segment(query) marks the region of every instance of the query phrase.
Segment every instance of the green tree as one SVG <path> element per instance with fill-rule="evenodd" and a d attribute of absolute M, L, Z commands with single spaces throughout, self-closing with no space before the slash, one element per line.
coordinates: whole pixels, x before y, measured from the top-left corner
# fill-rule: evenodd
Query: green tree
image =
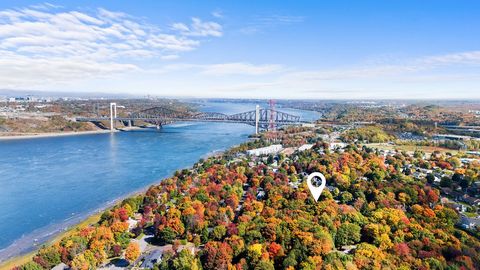
<path fill-rule="evenodd" d="M 21 270 L 44 270 L 38 263 L 31 261 L 27 263 L 21 267 Z"/>
<path fill-rule="evenodd" d="M 272 262 L 271 261 L 267 261 L 263 260 L 259 262 L 258 262 L 254 269 L 255 270 L 275 270 L 275 268 Z"/>
<path fill-rule="evenodd" d="M 174 241 L 176 237 L 176 234 L 174 230 L 169 227 L 165 227 L 163 230 L 159 231 L 159 240 L 164 242 L 167 243 L 173 243 L 173 239 Z"/>
<path fill-rule="evenodd" d="M 443 187 L 451 187 L 453 182 L 451 178 L 449 177 L 442 177 L 441 181 L 440 182 L 440 186 Z"/>
<path fill-rule="evenodd" d="M 189 270 L 200 269 L 198 260 L 194 257 L 189 250 L 185 249 L 183 249 L 173 261 L 173 268 L 179 270 Z"/>
<path fill-rule="evenodd" d="M 452 227 L 459 221 L 459 217 L 457 213 L 453 209 L 445 207 L 440 210 L 435 212 L 436 215 L 439 221 L 438 224 L 441 225 L 445 226 Z"/>
<path fill-rule="evenodd" d="M 426 175 L 426 179 L 429 184 L 433 184 L 435 179 L 435 176 L 433 174 L 429 173 Z"/>
<path fill-rule="evenodd" d="M 287 256 L 283 262 L 283 264 L 284 268 L 293 267 L 295 267 L 298 263 L 296 259 L 294 253 L 290 252 L 288 256 Z"/>
<path fill-rule="evenodd" d="M 346 191 L 344 192 L 342 192 L 340 196 L 340 201 L 345 204 L 351 202 L 353 198 L 352 194 L 350 192 Z"/>
<path fill-rule="evenodd" d="M 360 241 L 361 234 L 360 233 L 361 228 L 357 224 L 349 223 L 345 223 L 341 224 L 337 231 L 336 237 L 335 238 L 335 242 L 337 247 L 341 247 L 341 246 L 354 244 Z"/>
<path fill-rule="evenodd" d="M 226 230 L 225 226 L 221 225 L 214 227 L 213 231 L 212 232 L 213 239 L 217 240 L 221 240 L 225 235 L 226 234 Z"/>
<path fill-rule="evenodd" d="M 45 247 L 39 250 L 36 256 L 39 260 L 36 261 L 39 262 L 43 262 L 42 265 L 44 268 L 48 268 L 48 269 L 52 268 L 61 262 L 61 258 L 60 254 L 56 248 L 52 246 L 50 247 Z"/>

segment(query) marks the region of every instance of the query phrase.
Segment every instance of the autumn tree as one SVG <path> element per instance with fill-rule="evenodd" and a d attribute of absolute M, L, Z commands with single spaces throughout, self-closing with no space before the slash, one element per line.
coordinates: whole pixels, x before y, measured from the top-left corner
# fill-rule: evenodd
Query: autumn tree
<path fill-rule="evenodd" d="M 203 267 L 206 269 L 212 269 L 226 270 L 231 263 L 232 255 L 232 250 L 230 246 L 226 243 L 222 242 L 208 242 L 203 249 L 201 258 L 202 258 Z"/>
<path fill-rule="evenodd" d="M 197 270 L 201 269 L 201 266 L 199 260 L 193 255 L 191 253 L 188 249 L 182 249 L 184 250 L 180 251 L 177 257 L 173 259 L 173 268 L 179 270 Z"/>
<path fill-rule="evenodd" d="M 134 262 L 140 255 L 140 249 L 139 244 L 135 242 L 131 242 L 126 249 L 125 254 L 125 259 L 129 261 L 130 262 Z"/>
<path fill-rule="evenodd" d="M 361 228 L 357 225 L 352 223 L 345 223 L 341 224 L 337 231 L 337 233 L 335 239 L 335 243 L 337 247 L 341 247 L 341 246 L 354 244 L 360 241 L 361 234 L 360 233 Z"/>

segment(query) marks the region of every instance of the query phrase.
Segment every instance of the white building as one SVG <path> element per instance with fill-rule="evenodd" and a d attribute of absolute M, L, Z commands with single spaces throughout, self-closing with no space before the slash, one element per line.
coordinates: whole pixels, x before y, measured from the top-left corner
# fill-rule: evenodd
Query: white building
<path fill-rule="evenodd" d="M 314 128 L 315 126 L 315 124 L 311 123 L 304 123 L 300 126 L 305 127 Z"/>
<path fill-rule="evenodd" d="M 313 146 L 313 144 L 305 144 L 301 146 L 298 148 L 298 151 L 303 151 L 311 149 Z"/>
<path fill-rule="evenodd" d="M 476 161 L 480 161 L 479 159 L 467 158 L 460 158 L 460 161 L 465 164 L 468 164 Z"/>
<path fill-rule="evenodd" d="M 138 222 L 137 220 L 131 218 L 130 217 L 127 221 L 129 225 L 129 230 L 131 230 L 135 228 L 137 226 Z"/>
<path fill-rule="evenodd" d="M 278 144 L 274 145 L 271 145 L 267 147 L 259 148 L 255 149 L 247 150 L 247 154 L 250 155 L 256 156 L 273 154 L 277 153 L 283 149 L 282 145 Z"/>
<path fill-rule="evenodd" d="M 330 143 L 330 150 L 340 149 L 344 149 L 347 145 L 346 143 L 339 143 L 333 142 L 335 143 Z"/>
<path fill-rule="evenodd" d="M 62 270 L 69 269 L 68 265 L 65 264 L 65 263 L 61 263 L 57 265 L 52 268 L 51 270 Z"/>

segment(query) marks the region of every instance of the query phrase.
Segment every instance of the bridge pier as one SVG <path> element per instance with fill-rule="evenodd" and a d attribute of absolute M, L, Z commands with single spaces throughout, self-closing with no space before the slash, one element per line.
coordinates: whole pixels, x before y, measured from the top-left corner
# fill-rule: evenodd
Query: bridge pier
<path fill-rule="evenodd" d="M 116 103 L 110 103 L 110 131 L 112 131 L 113 132 L 115 128 L 114 124 L 114 120 L 117 118 L 117 114 Z"/>

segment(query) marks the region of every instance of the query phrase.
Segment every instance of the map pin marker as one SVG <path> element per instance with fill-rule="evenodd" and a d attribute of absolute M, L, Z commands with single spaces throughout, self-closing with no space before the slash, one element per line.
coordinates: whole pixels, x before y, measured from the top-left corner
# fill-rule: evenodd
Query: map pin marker
<path fill-rule="evenodd" d="M 313 172 L 315 173 L 310 174 L 307 179 L 307 184 L 316 202 L 319 198 L 324 188 L 325 188 L 326 182 L 325 176 L 321 173 L 317 172 Z M 312 179 L 316 177 L 317 177 L 321 179 L 321 185 L 319 186 L 318 187 L 313 185 L 312 180 Z"/>

